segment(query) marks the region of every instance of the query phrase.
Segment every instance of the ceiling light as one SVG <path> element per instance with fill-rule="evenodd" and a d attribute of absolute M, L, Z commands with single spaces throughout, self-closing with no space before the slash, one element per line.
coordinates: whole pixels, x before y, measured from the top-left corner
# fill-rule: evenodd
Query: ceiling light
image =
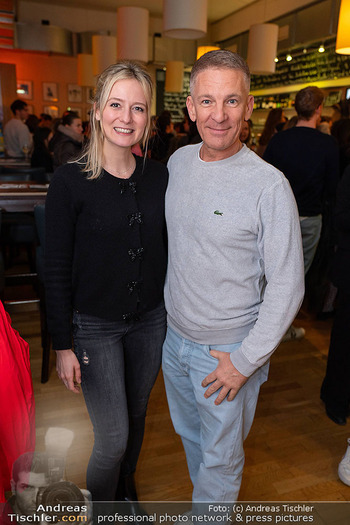
<path fill-rule="evenodd" d="M 148 62 L 148 46 L 149 24 L 149 12 L 147 9 L 140 7 L 135 7 L 123 6 L 117 8 L 117 58 L 119 59 L 134 60 L 146 63 Z"/>
<path fill-rule="evenodd" d="M 325 49 L 323 44 L 322 43 L 318 49 L 318 52 L 321 53 L 325 52 Z"/>
<path fill-rule="evenodd" d="M 95 81 L 93 73 L 93 54 L 77 54 L 77 84 L 80 86 L 84 86 L 91 87 L 95 86 Z"/>
<path fill-rule="evenodd" d="M 345 54 L 350 54 L 350 0 L 342 0 L 341 2 L 339 15 L 338 22 L 337 34 L 336 45 L 336 53 Z"/>
<path fill-rule="evenodd" d="M 286 61 L 288 61 L 288 62 L 292 60 L 292 57 L 289 53 L 286 57 Z"/>
<path fill-rule="evenodd" d="M 93 75 L 99 75 L 105 69 L 110 65 L 116 63 L 117 49 L 117 39 L 115 36 L 107 35 L 93 35 L 92 38 L 93 71 Z"/>
<path fill-rule="evenodd" d="M 182 92 L 183 90 L 184 66 L 184 62 L 180 61 L 167 61 L 166 66 L 165 91 L 166 92 Z"/>
<path fill-rule="evenodd" d="M 249 32 L 248 45 L 247 60 L 251 73 L 262 75 L 271 74 L 275 72 L 275 59 L 277 51 L 278 37 L 279 26 L 276 24 L 265 23 L 263 24 L 254 24 L 250 27 Z"/>
<path fill-rule="evenodd" d="M 203 55 L 211 51 L 218 50 L 221 48 L 217 46 L 213 46 L 207 45 L 205 46 L 199 46 L 197 49 L 197 60 Z"/>
<path fill-rule="evenodd" d="M 163 36 L 180 39 L 199 39 L 205 36 L 207 32 L 207 22 L 208 0 L 163 0 Z M 130 33 L 130 25 L 128 30 Z"/>

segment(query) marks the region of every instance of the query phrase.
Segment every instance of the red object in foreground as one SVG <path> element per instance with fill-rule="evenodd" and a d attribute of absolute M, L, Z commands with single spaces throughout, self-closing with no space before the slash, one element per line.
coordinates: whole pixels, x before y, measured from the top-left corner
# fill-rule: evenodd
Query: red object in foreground
<path fill-rule="evenodd" d="M 35 406 L 29 356 L 29 344 L 22 339 L 17 331 L 12 328 L 10 317 L 4 308 L 0 300 L 0 433 L 0 503 L 5 501 L 5 491 L 10 489 L 11 470 L 13 462 L 22 454 L 35 449 Z"/>

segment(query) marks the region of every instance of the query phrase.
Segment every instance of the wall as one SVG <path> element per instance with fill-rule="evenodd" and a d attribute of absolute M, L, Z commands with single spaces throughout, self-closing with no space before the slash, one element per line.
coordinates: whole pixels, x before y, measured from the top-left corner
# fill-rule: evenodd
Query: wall
<path fill-rule="evenodd" d="M 32 96 L 26 100 L 32 112 L 37 115 L 43 112 L 48 112 L 48 106 L 58 107 L 58 117 L 69 107 L 80 110 L 83 120 L 88 119 L 88 115 L 91 105 L 88 101 L 89 95 L 88 88 L 82 88 L 82 102 L 68 101 L 68 85 L 76 85 L 77 79 L 77 57 L 59 55 L 50 53 L 16 50 L 1 50 L 1 63 L 16 64 L 16 71 L 17 83 L 19 80 L 32 82 Z M 53 102 L 44 99 L 43 92 L 43 82 L 48 83 L 53 83 L 57 85 L 58 102 Z M 155 84 L 155 67 L 150 64 L 147 68 Z M 12 101 L 18 98 L 24 98 L 16 93 L 13 93 Z M 155 99 L 150 112 L 155 113 Z"/>
<path fill-rule="evenodd" d="M 26 98 L 26 101 L 36 115 L 40 115 L 41 112 L 47 112 L 47 106 L 57 106 L 59 116 L 66 110 L 68 105 L 72 106 L 81 110 L 82 114 L 82 118 L 86 119 L 86 112 L 90 106 L 86 101 L 86 94 L 83 93 L 83 102 L 68 103 L 68 84 L 76 84 L 77 80 L 77 60 L 75 57 L 55 55 L 46 53 L 15 50 L 1 50 L 1 63 L 16 64 L 16 74 L 17 80 L 28 81 L 32 81 L 32 94 L 31 98 Z M 44 100 L 43 91 L 43 82 L 57 84 L 58 102 Z M 14 92 L 13 100 L 21 97 Z"/>

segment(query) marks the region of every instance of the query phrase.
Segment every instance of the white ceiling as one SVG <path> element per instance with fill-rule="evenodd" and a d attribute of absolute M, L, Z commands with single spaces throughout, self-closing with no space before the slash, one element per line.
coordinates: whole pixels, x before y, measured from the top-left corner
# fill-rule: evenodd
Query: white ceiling
<path fill-rule="evenodd" d="M 123 6 L 144 7 L 148 9 L 151 16 L 158 17 L 162 17 L 163 4 L 163 0 L 50 0 L 50 5 L 58 5 L 82 8 L 91 8 L 101 10 L 115 11 L 119 7 Z M 217 21 L 246 6 L 258 0 L 208 0 L 208 21 L 211 23 Z M 45 3 L 47 6 L 47 0 L 30 0 L 39 3 Z M 177 0 L 171 0 L 175 2 Z"/>

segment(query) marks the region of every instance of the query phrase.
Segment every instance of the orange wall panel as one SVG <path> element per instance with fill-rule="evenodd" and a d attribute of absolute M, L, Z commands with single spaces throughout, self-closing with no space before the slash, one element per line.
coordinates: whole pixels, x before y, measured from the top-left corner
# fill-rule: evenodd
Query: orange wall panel
<path fill-rule="evenodd" d="M 16 74 L 17 80 L 32 81 L 32 99 L 26 99 L 26 102 L 33 107 L 33 112 L 37 115 L 44 111 L 44 107 L 50 105 L 57 105 L 59 109 L 59 116 L 71 105 L 74 109 L 80 109 L 82 118 L 86 119 L 90 106 L 87 101 L 86 88 L 83 89 L 81 102 L 68 102 L 68 84 L 77 84 L 77 58 L 75 57 L 47 53 L 18 50 L 10 50 L 2 49 L 0 52 L 0 63 L 11 63 L 16 65 Z M 58 102 L 52 102 L 44 100 L 43 95 L 43 82 L 57 83 L 58 92 Z"/>

